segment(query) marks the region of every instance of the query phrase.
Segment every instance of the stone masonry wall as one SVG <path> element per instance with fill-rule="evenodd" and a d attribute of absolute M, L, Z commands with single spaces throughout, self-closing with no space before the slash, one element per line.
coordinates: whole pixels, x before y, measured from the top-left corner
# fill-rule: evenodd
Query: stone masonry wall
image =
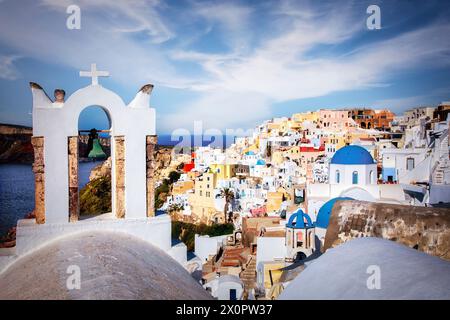
<path fill-rule="evenodd" d="M 333 208 L 322 251 L 358 237 L 378 237 L 398 242 L 407 246 L 450 261 L 450 209 L 442 208 L 421 207 L 359 201 L 346 200 L 336 202 Z"/>
<path fill-rule="evenodd" d="M 35 177 L 35 210 L 36 223 L 41 224 L 45 223 L 45 179 L 44 172 L 45 174 L 44 159 L 44 137 L 32 137 L 31 141 L 34 149 L 34 157 L 33 170 Z"/>
<path fill-rule="evenodd" d="M 115 210 L 117 218 L 125 218 L 125 140 L 124 136 L 115 136 L 115 164 L 114 162 L 115 168 Z"/>
<path fill-rule="evenodd" d="M 68 179 L 69 183 L 69 221 L 74 222 L 78 221 L 80 208 L 79 202 L 78 181 L 78 136 L 68 137 L 68 155 L 69 175 Z"/>
<path fill-rule="evenodd" d="M 146 182 L 147 192 L 146 196 L 147 202 L 147 217 L 151 217 L 155 216 L 155 183 L 154 185 L 155 177 L 155 162 L 154 155 L 155 147 L 157 143 L 157 136 L 146 136 Z"/>

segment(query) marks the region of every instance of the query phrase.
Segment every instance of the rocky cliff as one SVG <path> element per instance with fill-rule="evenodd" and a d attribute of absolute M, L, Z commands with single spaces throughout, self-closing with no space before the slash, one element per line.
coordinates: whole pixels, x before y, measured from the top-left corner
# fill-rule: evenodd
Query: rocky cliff
<path fill-rule="evenodd" d="M 29 127 L 14 125 L 0 124 L 0 163 L 33 163 L 33 149 L 31 143 L 32 129 Z"/>
<path fill-rule="evenodd" d="M 31 144 L 32 128 L 18 125 L 0 124 L 0 163 L 24 163 L 33 164 L 33 148 Z M 89 152 L 88 147 L 88 135 L 81 135 L 79 138 L 79 151 L 80 159 L 86 158 Z M 106 138 L 100 137 L 99 140 L 103 150 L 109 157 L 110 154 L 110 139 Z"/>
<path fill-rule="evenodd" d="M 111 211 L 111 158 L 108 158 L 106 161 L 92 169 L 89 179 L 90 181 L 80 192 L 80 215 L 93 214 L 97 214 Z M 167 148 L 165 147 L 156 149 L 154 154 L 155 162 L 155 182 L 168 179 L 170 172 L 175 171 L 180 164 L 177 162 L 172 161 L 172 148 Z M 162 186 L 167 186 L 167 188 L 160 188 L 156 189 L 157 204 L 163 203 L 170 192 L 170 186 L 163 183 Z"/>
<path fill-rule="evenodd" d="M 179 162 L 172 161 L 172 148 L 163 147 L 156 150 L 154 156 L 155 162 L 155 181 L 166 179 L 169 177 L 170 172 L 176 171 L 180 164 Z M 101 177 L 110 176 L 111 174 L 111 159 L 110 157 L 102 163 L 92 169 L 89 179 L 91 181 Z"/>

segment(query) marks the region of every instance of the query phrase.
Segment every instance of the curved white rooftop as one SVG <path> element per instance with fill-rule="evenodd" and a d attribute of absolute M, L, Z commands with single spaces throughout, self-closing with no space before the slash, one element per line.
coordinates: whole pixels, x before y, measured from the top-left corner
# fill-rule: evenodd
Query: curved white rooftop
<path fill-rule="evenodd" d="M 0 299 L 177 299 L 211 299 L 211 297 L 190 275 L 182 266 L 163 251 L 135 237 L 119 232 L 84 232 L 55 241 L 44 247 L 18 260 L 0 275 Z M 79 266 L 81 274 L 81 289 L 67 290 L 66 280 L 71 274 L 67 273 L 68 266 Z"/>
<path fill-rule="evenodd" d="M 280 300 L 307 299 L 450 299 L 450 262 L 418 251 L 388 240 L 377 238 L 358 238 L 331 249 L 314 261 L 287 286 L 280 296 Z M 367 283 L 368 279 L 373 274 L 373 266 L 378 266 L 380 273 L 380 289 L 368 289 Z"/>

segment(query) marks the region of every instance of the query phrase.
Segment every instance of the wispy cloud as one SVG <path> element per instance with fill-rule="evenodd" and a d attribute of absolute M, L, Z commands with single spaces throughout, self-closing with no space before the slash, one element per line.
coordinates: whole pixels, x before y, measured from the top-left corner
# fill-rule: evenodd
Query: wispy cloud
<path fill-rule="evenodd" d="M 339 45 L 356 36 L 370 31 L 363 28 L 360 17 L 355 17 L 350 10 L 341 10 L 338 15 L 333 7 L 327 10 L 308 7 L 292 9 L 290 3 L 278 10 L 277 15 L 286 15 L 284 23 L 289 25 L 289 29 L 265 41 L 249 55 L 235 54 L 210 54 L 189 51 L 175 52 L 173 58 L 189 61 L 194 61 L 199 64 L 210 78 L 202 84 L 198 84 L 194 89 L 203 91 L 204 95 L 201 101 L 214 100 L 215 104 L 210 104 L 210 108 L 216 110 L 229 110 L 229 114 L 221 114 L 221 122 L 231 126 L 242 114 L 242 110 L 252 114 L 271 113 L 264 107 L 274 102 L 279 102 L 324 96 L 338 91 L 356 90 L 389 85 L 389 78 L 397 72 L 419 65 L 423 68 L 448 66 L 450 61 L 449 55 L 450 43 L 447 37 L 450 31 L 450 23 L 435 23 L 426 27 L 401 34 L 391 39 L 380 41 L 370 45 L 364 45 L 345 53 L 327 57 L 312 57 L 307 53 L 322 45 Z M 237 96 L 246 93 L 251 93 L 259 97 L 259 104 L 236 99 L 234 107 L 229 106 L 227 95 Z M 203 108 L 198 108 L 198 112 L 190 105 L 189 120 L 184 116 L 184 122 L 200 119 L 205 115 Z"/>
<path fill-rule="evenodd" d="M 20 58 L 20 56 L 14 55 L 0 55 L 0 78 L 8 80 L 15 80 L 19 78 L 20 74 L 14 64 L 14 62 Z"/>
<path fill-rule="evenodd" d="M 320 97 L 339 92 L 389 86 L 394 76 L 406 70 L 430 68 L 448 68 L 450 64 L 450 24 L 446 21 L 429 21 L 414 29 L 405 30 L 383 37 L 377 37 L 365 27 L 366 11 L 353 1 L 328 2 L 308 1 L 255 2 L 252 6 L 238 2 L 185 1 L 180 9 L 174 3 L 155 0 L 110 1 L 106 0 L 41 0 L 37 6 L 34 1 L 24 0 L 20 6 L 8 1 L 1 3 L 0 18 L 0 43 L 23 56 L 76 69 L 87 66 L 90 62 L 97 62 L 101 68 L 108 68 L 114 79 L 122 85 L 135 87 L 149 81 L 161 86 L 185 90 L 191 94 L 189 99 L 179 101 L 160 117 L 159 127 L 166 131 L 177 127 L 192 127 L 194 120 L 204 120 L 208 125 L 221 128 L 250 126 L 259 120 L 273 115 L 272 104 L 301 99 Z M 81 30 L 66 30 L 65 25 L 66 9 L 69 4 L 78 4 L 82 11 Z M 12 62 L 0 57 L 0 70 L 4 77 L 17 75 Z M 200 36 L 206 37 L 210 42 L 205 45 Z M 388 35 L 382 29 L 378 34 Z"/>
<path fill-rule="evenodd" d="M 147 35 L 150 41 L 154 43 L 162 43 L 174 37 L 173 33 L 168 26 L 168 22 L 164 20 L 162 15 L 157 10 L 165 8 L 164 3 L 158 0 L 134 0 L 120 1 L 98 0 L 93 1 L 85 0 L 42 0 L 43 5 L 56 10 L 64 12 L 69 5 L 77 4 L 84 13 L 99 13 L 103 15 L 103 18 L 109 22 L 108 29 L 118 32 L 130 33 L 143 32 Z M 103 19 L 99 17 L 100 23 Z"/>

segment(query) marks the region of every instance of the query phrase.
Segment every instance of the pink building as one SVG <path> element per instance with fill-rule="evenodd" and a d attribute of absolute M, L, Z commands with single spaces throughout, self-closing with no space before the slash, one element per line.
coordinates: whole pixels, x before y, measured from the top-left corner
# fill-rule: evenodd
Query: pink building
<path fill-rule="evenodd" d="M 334 110 L 321 109 L 319 112 L 319 121 L 321 128 L 329 129 L 341 129 L 348 128 L 351 123 L 351 118 L 349 118 L 349 112 L 345 110 Z"/>

